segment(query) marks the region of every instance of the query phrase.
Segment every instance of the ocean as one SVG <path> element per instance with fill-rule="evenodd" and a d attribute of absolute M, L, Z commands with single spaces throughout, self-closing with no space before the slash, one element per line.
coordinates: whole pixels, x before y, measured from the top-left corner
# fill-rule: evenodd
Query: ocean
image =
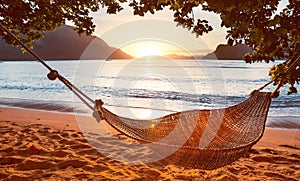
<path fill-rule="evenodd" d="M 93 99 L 102 99 L 106 108 L 119 115 L 140 119 L 146 119 L 163 116 L 170 113 L 188 110 L 226 107 L 237 104 L 247 99 L 251 91 L 260 87 L 269 81 L 268 71 L 271 66 L 281 62 L 247 64 L 242 61 L 232 60 L 173 60 L 155 57 L 145 57 L 140 59 L 130 60 L 114 60 L 110 61 L 98 60 L 63 61 L 47 61 L 48 64 L 73 83 L 81 90 Z M 57 80 L 51 81 L 47 79 L 48 70 L 39 63 L 34 61 L 1 61 L 0 66 L 0 106 L 7 106 L 73 113 L 92 115 L 92 111 L 90 110 L 74 96 L 70 90 Z M 273 99 L 267 122 L 268 127 L 295 129 L 300 129 L 300 94 L 287 95 L 288 86 L 284 86 L 279 98 Z M 265 91 L 274 91 L 275 86 L 270 85 Z"/>

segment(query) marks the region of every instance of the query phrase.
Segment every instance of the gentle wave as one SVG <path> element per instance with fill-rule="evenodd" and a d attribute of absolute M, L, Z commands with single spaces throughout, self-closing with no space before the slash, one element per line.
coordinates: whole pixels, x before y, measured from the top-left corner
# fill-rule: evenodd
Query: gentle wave
<path fill-rule="evenodd" d="M 48 87 L 42 86 L 40 87 L 28 85 L 17 85 L 9 86 L 11 85 L 6 85 L 4 86 L 0 86 L 0 89 L 3 90 L 9 90 L 7 91 L 13 90 L 17 90 L 22 91 L 26 90 L 31 91 L 56 91 L 54 92 L 61 91 L 65 91 L 69 89 L 62 85 L 54 86 L 46 86 Z"/>
<path fill-rule="evenodd" d="M 57 101 L 50 101 L 38 100 L 22 99 L 4 98 L 0 98 L 0 105 L 12 107 L 16 107 L 23 108 L 33 109 L 49 111 L 66 112 L 66 113 L 77 112 L 85 113 L 84 111 L 80 109 L 76 111 L 74 109 L 71 102 Z"/>
<path fill-rule="evenodd" d="M 204 105 L 208 107 L 223 107 L 240 103 L 246 99 L 248 95 L 239 96 L 231 95 L 205 94 L 199 94 L 182 92 L 174 91 L 161 91 L 145 89 L 124 89 L 120 88 L 118 89 L 110 87 L 88 86 L 84 86 L 80 88 L 89 95 L 91 95 L 96 98 L 100 98 L 102 97 L 114 99 L 121 98 L 136 98 L 136 102 L 138 103 L 139 99 L 151 99 L 162 100 L 179 101 L 189 103 L 193 103 L 194 106 L 202 106 Z M 71 94 L 68 89 L 62 85 L 55 85 L 47 86 L 47 85 L 39 87 L 33 86 L 16 85 L 12 86 L 7 85 L 3 86 L 0 86 L 0 90 L 10 92 L 15 90 L 18 91 L 22 91 L 25 96 L 25 91 L 33 92 L 37 94 L 44 94 L 45 92 L 53 94 L 53 101 L 55 101 L 55 96 L 58 95 L 63 96 L 60 94 L 68 93 L 70 96 Z M 299 108 L 300 102 L 299 96 L 289 96 L 283 95 L 278 98 L 272 101 L 271 108 Z M 296 112 L 295 112 L 294 114 L 300 114 Z"/>

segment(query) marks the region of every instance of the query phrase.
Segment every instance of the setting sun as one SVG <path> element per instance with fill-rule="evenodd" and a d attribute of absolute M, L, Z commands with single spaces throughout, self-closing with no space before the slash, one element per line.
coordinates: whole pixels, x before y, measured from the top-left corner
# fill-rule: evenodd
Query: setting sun
<path fill-rule="evenodd" d="M 137 45 L 136 48 L 135 53 L 136 57 L 142 57 L 154 55 L 161 55 L 163 54 L 161 50 L 161 49 L 162 48 L 157 45 L 151 42 L 144 42 L 140 43 L 140 45 Z"/>
<path fill-rule="evenodd" d="M 130 43 L 123 47 L 122 46 L 122 50 L 128 53 L 136 58 L 144 57 L 149 56 L 163 56 L 165 55 L 177 53 L 178 54 L 184 54 L 184 51 L 178 47 L 168 42 L 161 41 L 157 40 L 138 40 L 140 41 L 135 41 Z"/>
<path fill-rule="evenodd" d="M 125 47 L 123 48 L 133 56 L 137 58 L 140 57 L 144 57 L 154 55 L 161 55 L 165 54 L 165 48 L 163 44 L 159 42 L 147 40 L 142 40 L 144 41 L 133 42 Z"/>

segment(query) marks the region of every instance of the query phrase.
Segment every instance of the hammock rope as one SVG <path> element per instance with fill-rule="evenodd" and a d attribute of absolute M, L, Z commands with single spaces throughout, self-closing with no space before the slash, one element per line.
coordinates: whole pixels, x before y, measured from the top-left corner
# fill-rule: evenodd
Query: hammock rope
<path fill-rule="evenodd" d="M 287 74 L 288 73 L 298 66 L 300 66 L 300 54 L 291 64 L 283 74 Z M 273 78 L 274 79 L 270 81 L 266 83 L 266 84 L 259 88 L 255 90 L 253 90 L 250 94 L 251 96 L 252 92 L 258 92 L 262 90 L 268 86 L 272 83 L 279 78 L 280 74 L 278 74 Z M 276 92 L 279 90 L 282 85 L 281 81 L 276 88 L 272 93 L 272 98 L 276 98 L 280 95 Z"/>
<path fill-rule="evenodd" d="M 188 167 L 206 169 L 215 169 L 233 162 L 238 159 L 250 150 L 253 145 L 259 141 L 263 134 L 270 104 L 273 97 L 271 92 L 261 92 L 262 89 L 271 84 L 274 80 L 269 82 L 260 88 L 252 92 L 248 99 L 236 105 L 221 109 L 201 110 L 195 110 L 178 112 L 154 119 L 146 120 L 139 120 L 122 117 L 115 114 L 103 107 L 104 102 L 100 99 L 95 101 L 83 92 L 68 80 L 53 69 L 42 59 L 30 49 L 0 23 L 0 27 L 20 44 L 28 52 L 44 66 L 50 71 L 47 76 L 50 80 L 59 80 L 67 87 L 89 108 L 93 111 L 93 115 L 98 122 L 104 120 L 121 133 L 129 137 L 142 142 L 145 144 L 149 143 L 163 146 L 162 151 L 169 148 L 176 149 L 172 154 L 166 156 L 162 161 L 168 163 Z M 298 57 L 287 70 L 286 73 L 300 64 L 300 57 Z"/>

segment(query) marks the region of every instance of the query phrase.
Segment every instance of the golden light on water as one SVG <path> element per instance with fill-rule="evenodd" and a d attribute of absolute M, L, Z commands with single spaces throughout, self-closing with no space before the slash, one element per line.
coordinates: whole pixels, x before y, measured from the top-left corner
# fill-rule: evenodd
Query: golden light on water
<path fill-rule="evenodd" d="M 131 84 L 130 89 L 137 90 L 141 90 L 145 89 L 153 92 L 160 91 L 163 89 L 164 91 L 177 92 L 178 90 L 177 88 L 168 78 L 161 75 L 150 73 L 148 73 L 143 76 L 139 78 Z M 167 113 L 161 110 L 166 109 L 171 106 L 172 105 L 169 105 L 168 101 L 164 101 L 160 100 L 158 105 L 155 100 L 152 100 L 148 98 L 143 99 L 138 102 L 143 105 L 145 107 L 150 108 L 148 109 L 142 109 L 130 108 L 131 113 L 138 119 L 148 119 L 160 117 L 165 115 Z M 128 106 L 136 106 L 137 102 L 133 100 L 132 102 L 129 98 L 128 102 Z M 150 126 L 154 128 L 155 125 Z M 160 110 L 157 109 L 162 109 Z"/>
<path fill-rule="evenodd" d="M 139 110 L 141 109 L 132 108 L 134 109 L 131 109 L 132 114 L 135 115 L 137 119 L 149 119 L 150 115 L 151 117 L 152 112 L 153 111 L 149 109 L 145 109 Z"/>

